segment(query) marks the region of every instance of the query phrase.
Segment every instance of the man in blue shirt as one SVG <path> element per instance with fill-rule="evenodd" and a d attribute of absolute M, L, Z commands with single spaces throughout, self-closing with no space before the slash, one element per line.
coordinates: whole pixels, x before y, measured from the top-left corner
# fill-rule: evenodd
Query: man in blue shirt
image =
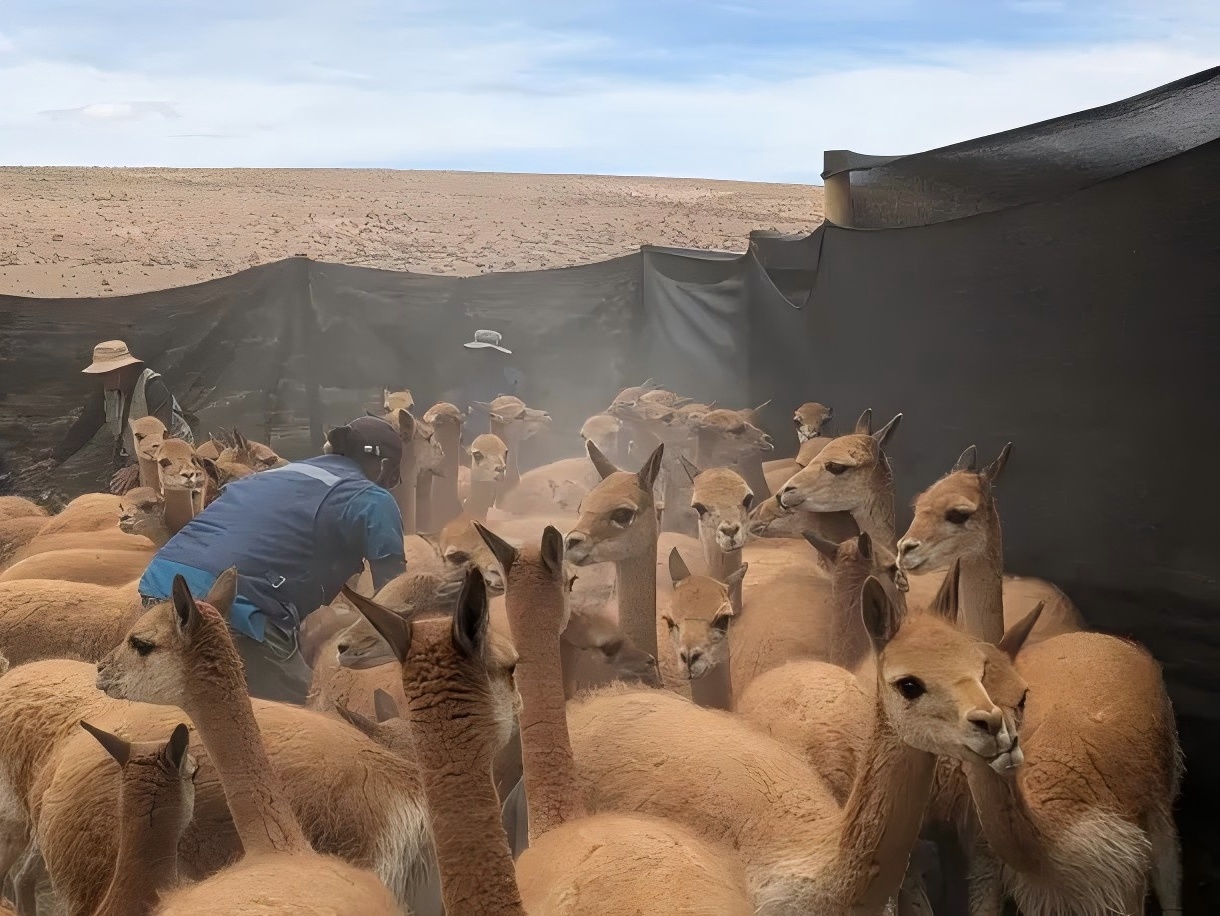
<path fill-rule="evenodd" d="M 239 588 L 228 618 L 234 641 L 243 656 L 251 696 L 300 703 L 305 700 L 312 672 L 297 648 L 301 621 L 319 607 L 332 601 L 350 577 L 360 572 L 367 558 L 376 590 L 405 571 L 402 519 L 390 489 L 398 483 L 402 443 L 397 431 L 381 418 L 363 417 L 329 432 L 324 455 L 232 481 L 217 500 L 187 524 L 160 549 L 140 579 L 139 590 L 147 605 L 170 597 L 174 575 L 182 575 L 194 595 L 206 594 L 221 572 L 236 565 Z"/>

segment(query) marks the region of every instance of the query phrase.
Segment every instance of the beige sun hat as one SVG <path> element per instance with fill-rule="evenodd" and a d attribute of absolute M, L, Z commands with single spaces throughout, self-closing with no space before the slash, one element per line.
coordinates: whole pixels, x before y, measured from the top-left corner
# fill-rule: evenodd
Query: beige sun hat
<path fill-rule="evenodd" d="M 512 351 L 502 346 L 501 345 L 502 336 L 499 332 L 492 330 L 481 329 L 475 331 L 474 340 L 463 344 L 464 347 L 472 349 L 489 348 L 495 349 L 503 353 L 511 355 Z"/>
<path fill-rule="evenodd" d="M 144 362 L 131 354 L 126 343 L 120 340 L 113 340 L 100 343 L 93 349 L 93 363 L 81 371 L 86 374 L 104 374 L 131 365 L 139 364 Z"/>

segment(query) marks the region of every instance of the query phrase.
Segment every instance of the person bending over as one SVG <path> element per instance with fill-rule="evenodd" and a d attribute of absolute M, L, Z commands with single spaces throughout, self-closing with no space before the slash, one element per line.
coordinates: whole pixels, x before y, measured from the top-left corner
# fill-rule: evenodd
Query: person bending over
<path fill-rule="evenodd" d="M 330 431 L 323 456 L 287 464 L 229 483 L 213 503 L 189 522 L 158 551 L 138 584 L 146 606 L 170 598 L 174 576 L 181 574 L 194 594 L 206 594 L 221 572 L 234 565 L 238 572 L 237 596 L 230 613 L 229 626 L 244 661 L 251 696 L 303 704 L 310 684 L 311 670 L 299 651 L 300 623 L 317 608 L 333 601 L 349 578 L 361 572 L 367 559 L 376 590 L 406 570 L 401 515 L 389 489 L 398 483 L 402 444 L 397 432 L 384 420 L 365 416 Z"/>
<path fill-rule="evenodd" d="M 165 425 L 167 438 L 178 438 L 194 444 L 193 434 L 184 412 L 159 373 L 145 366 L 144 362 L 133 355 L 122 340 L 100 342 L 94 349 L 92 363 L 81 372 L 99 377 L 100 385 L 86 402 L 82 413 L 42 464 L 48 467 L 58 466 L 81 450 L 105 426 L 114 443 L 112 458 L 110 491 L 120 495 L 138 483 L 138 463 L 128 421 L 154 416 Z"/>

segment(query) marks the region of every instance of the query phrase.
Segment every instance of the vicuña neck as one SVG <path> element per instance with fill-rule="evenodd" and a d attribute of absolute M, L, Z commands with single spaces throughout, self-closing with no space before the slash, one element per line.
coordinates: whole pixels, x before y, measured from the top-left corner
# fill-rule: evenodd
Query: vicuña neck
<path fill-rule="evenodd" d="M 522 429 L 520 423 L 514 422 L 506 423 L 493 416 L 490 425 L 491 433 L 498 437 L 504 442 L 508 449 L 506 474 L 500 485 L 498 496 L 501 501 L 520 484 L 520 477 L 518 455 L 522 438 Z"/>
<path fill-rule="evenodd" d="M 852 510 L 851 514 L 861 532 L 866 533 L 877 543 L 884 545 L 890 550 L 894 550 L 896 546 L 894 492 L 892 477 L 888 470 L 879 465 L 874 470 L 869 489 L 869 495 L 864 504 Z"/>
<path fill-rule="evenodd" d="M 234 824 L 247 857 L 306 852 L 310 847 L 290 806 L 278 773 L 272 767 L 252 707 L 235 649 L 230 648 L 234 657 L 206 667 L 208 674 L 216 679 L 205 682 L 197 681 L 196 692 L 185 706 L 219 774 Z"/>
<path fill-rule="evenodd" d="M 717 543 L 715 531 L 708 526 L 700 524 L 699 529 L 699 535 L 710 576 L 722 582 L 726 580 L 727 576 L 739 569 L 742 564 L 742 553 L 740 549 L 728 552 L 721 550 Z M 734 613 L 741 612 L 734 601 Z"/>
<path fill-rule="evenodd" d="M 844 893 L 844 910 L 879 913 L 901 887 L 911 852 L 916 842 L 932 787 L 936 755 L 916 750 L 902 742 L 886 718 L 880 687 L 874 705 L 874 724 L 868 748 L 843 811 L 839 831 L 836 866 Z"/>
<path fill-rule="evenodd" d="M 433 529 L 438 531 L 462 513 L 462 507 L 458 495 L 458 486 L 460 455 L 461 424 L 455 421 L 449 422 L 438 421 L 436 425 L 436 435 L 441 445 L 444 455 L 441 467 L 443 477 L 432 476 L 431 484 L 432 516 L 431 521 Z"/>
<path fill-rule="evenodd" d="M 166 824 L 160 830 L 148 828 L 147 812 L 121 810 L 119 849 L 111 882 L 101 903 L 92 916 L 148 916 L 159 902 L 159 892 L 174 888 L 178 881 L 178 844 L 181 837 L 172 824 Z"/>
<path fill-rule="evenodd" d="M 439 716 L 412 709 L 411 727 L 428 807 L 441 882 L 444 907 L 448 914 L 476 914 L 480 916 L 526 916 L 516 882 L 514 865 L 501 819 L 500 807 L 491 776 L 492 757 L 482 748 L 479 736 L 467 735 L 464 741 L 452 742 L 445 733 L 453 726 Z"/>
<path fill-rule="evenodd" d="M 695 444 L 695 456 L 694 463 L 698 468 L 705 470 L 709 468 L 722 466 L 719 434 L 712 430 L 701 429 L 696 433 Z"/>
<path fill-rule="evenodd" d="M 626 637 L 638 648 L 657 658 L 656 572 L 657 522 L 652 506 L 641 509 L 642 517 L 637 523 L 649 531 L 645 549 L 638 555 L 616 562 L 616 588 L 618 599 L 620 625 Z"/>
<path fill-rule="evenodd" d="M 739 473 L 753 492 L 756 503 L 765 501 L 773 495 L 770 489 L 765 476 L 762 453 L 756 450 L 752 450 L 740 456 L 737 463 Z"/>
<path fill-rule="evenodd" d="M 155 492 L 162 493 L 162 488 L 159 466 L 155 460 L 139 456 L 138 461 L 140 486 L 152 488 Z"/>
<path fill-rule="evenodd" d="M 731 668 L 728 655 L 722 663 L 713 666 L 702 677 L 691 681 L 692 700 L 701 707 L 731 711 L 733 707 Z"/>
<path fill-rule="evenodd" d="M 561 620 L 564 613 L 562 588 L 541 570 L 525 569 L 529 579 L 511 576 L 506 599 L 508 621 L 519 656 L 514 678 L 523 704 L 518 724 L 522 738 L 523 775 L 529 814 L 529 832 L 531 841 L 565 822 L 585 816 L 586 811 L 577 779 L 566 716 L 559 633 L 540 632 L 531 620 Z"/>
<path fill-rule="evenodd" d="M 993 851 L 1012 869 L 1027 873 L 1034 873 L 1042 869 L 1045 863 L 1042 851 L 1046 848 L 1039 830 L 1025 801 L 1016 775 L 1000 775 L 983 763 L 965 766 L 966 775 L 984 833 Z"/>
<path fill-rule="evenodd" d="M 416 497 L 416 483 L 418 475 L 418 463 L 411 443 L 405 443 L 403 456 L 400 461 L 400 482 L 392 491 L 402 517 L 404 535 L 417 534 Z"/>
<path fill-rule="evenodd" d="M 176 534 L 197 514 L 196 507 L 198 501 L 195 497 L 197 491 L 188 489 L 166 489 L 164 493 L 163 516 L 164 524 L 169 536 Z"/>
<path fill-rule="evenodd" d="M 983 550 L 963 557 L 960 583 L 962 624 L 971 635 L 993 645 L 999 642 L 1004 632 L 1002 541 L 998 519 L 993 518 Z"/>
<path fill-rule="evenodd" d="M 828 661 L 854 673 L 870 655 L 871 642 L 864 625 L 860 610 L 861 593 L 870 571 L 867 567 L 854 565 L 837 565 L 832 567 L 833 583 L 832 593 L 833 605 L 833 615 L 828 642 Z"/>
<path fill-rule="evenodd" d="M 471 517 L 480 522 L 486 521 L 488 511 L 495 503 L 499 487 L 496 481 L 478 480 L 472 477 L 470 484 L 470 490 L 466 505 L 466 511 Z"/>

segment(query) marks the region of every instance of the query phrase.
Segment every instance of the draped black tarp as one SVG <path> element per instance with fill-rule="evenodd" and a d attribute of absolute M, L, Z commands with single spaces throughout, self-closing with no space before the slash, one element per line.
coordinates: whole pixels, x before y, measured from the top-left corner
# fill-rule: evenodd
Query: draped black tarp
<path fill-rule="evenodd" d="M 824 177 L 850 171 L 852 227 L 866 229 L 918 226 L 1055 198 L 1170 157 L 1220 137 L 1220 68 L 1215 68 L 1114 103 L 914 155 L 894 157 L 865 156 L 840 149 L 826 154 Z"/>

